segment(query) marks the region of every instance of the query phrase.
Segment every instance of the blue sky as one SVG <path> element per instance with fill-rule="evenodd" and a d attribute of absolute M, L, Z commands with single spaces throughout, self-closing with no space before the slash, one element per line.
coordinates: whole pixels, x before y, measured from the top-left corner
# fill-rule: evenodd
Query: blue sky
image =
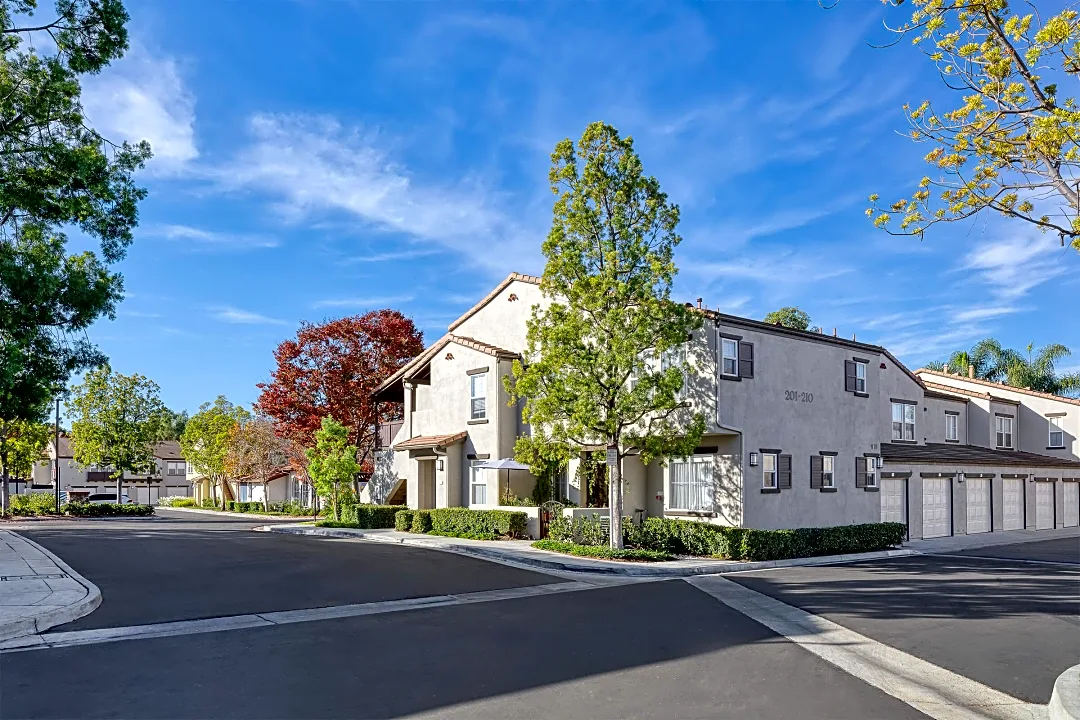
<path fill-rule="evenodd" d="M 1080 328 L 1072 316 L 1080 290 L 1080 258 L 1059 248 L 1055 238 L 992 217 L 936 230 L 923 242 L 876 232 L 863 214 L 870 192 L 890 199 L 906 195 L 923 172 L 922 149 L 901 136 L 903 103 L 942 96 L 940 81 L 922 54 L 905 42 L 884 50 L 866 44 L 885 41 L 882 4 L 847 0 L 828 12 L 814 3 L 356 3 L 334 0 L 243 2 L 130 2 L 132 49 L 126 58 L 84 85 L 90 120 L 111 139 L 149 139 L 157 155 L 140 178 L 150 190 L 131 251 L 121 265 L 128 293 L 115 321 L 101 321 L 90 330 L 120 372 L 142 372 L 158 382 L 169 407 L 192 410 L 219 394 L 249 404 L 273 368 L 272 350 L 304 320 L 314 321 L 390 306 L 411 315 L 430 342 L 509 271 L 542 272 L 540 244 L 550 225 L 549 154 L 558 139 L 579 136 L 587 123 L 603 119 L 634 138 L 645 165 L 682 209 L 678 297 L 756 319 L 780 305 L 797 304 L 830 331 L 885 345 L 912 367 L 992 334 L 1010 346 L 1063 342 L 1078 351 L 1068 365 L 1080 366 Z"/>

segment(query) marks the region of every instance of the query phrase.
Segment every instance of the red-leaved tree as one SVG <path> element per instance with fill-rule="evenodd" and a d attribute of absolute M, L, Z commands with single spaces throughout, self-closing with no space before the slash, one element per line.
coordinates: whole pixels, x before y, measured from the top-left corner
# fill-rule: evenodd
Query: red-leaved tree
<path fill-rule="evenodd" d="M 257 404 L 260 411 L 276 419 L 279 434 L 303 447 L 310 447 L 324 417 L 331 416 L 349 429 L 349 442 L 360 449 L 358 460 L 365 469 L 370 469 L 376 440 L 376 424 L 393 419 L 401 409 L 392 404 L 374 402 L 370 395 L 380 383 L 424 349 L 422 334 L 411 320 L 396 310 L 384 309 L 316 324 L 303 322 L 295 338 L 281 343 L 275 351 L 276 366 L 271 382 L 257 384 L 261 391 Z"/>

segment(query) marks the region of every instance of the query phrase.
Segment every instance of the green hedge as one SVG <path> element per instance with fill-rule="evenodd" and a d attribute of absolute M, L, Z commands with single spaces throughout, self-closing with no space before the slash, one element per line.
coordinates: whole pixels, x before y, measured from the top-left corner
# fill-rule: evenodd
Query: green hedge
<path fill-rule="evenodd" d="M 638 548 L 614 549 L 607 546 L 585 545 L 548 539 L 533 542 L 532 546 L 541 549 L 572 555 L 603 559 L 650 561 L 667 561 L 675 558 L 672 554 L 660 551 Z"/>
<path fill-rule="evenodd" d="M 9 512 L 16 516 L 40 516 L 56 514 L 56 496 L 52 493 L 31 493 L 29 494 L 15 494 L 10 496 Z"/>
<path fill-rule="evenodd" d="M 149 505 L 104 503 L 105 504 L 75 503 L 64 504 L 61 509 L 64 514 L 75 517 L 137 516 L 150 516 L 154 514 L 154 507 Z"/>
<path fill-rule="evenodd" d="M 528 516 L 524 512 L 500 510 L 477 510 L 466 508 L 442 508 L 429 511 L 431 518 L 431 533 L 441 535 L 455 537 L 489 538 L 494 537 L 518 538 L 527 534 Z"/>
<path fill-rule="evenodd" d="M 167 502 L 159 502 L 159 505 L 163 507 L 172 507 L 193 508 L 198 506 L 194 498 L 190 497 L 172 497 L 174 498 L 169 498 Z"/>
<path fill-rule="evenodd" d="M 878 551 L 901 544 L 907 531 L 903 523 L 877 523 L 819 528 L 804 528 L 785 530 L 761 530 L 720 526 L 702 522 L 653 517 L 645 519 L 639 526 L 629 524 L 623 538 L 628 546 L 684 555 L 712 556 L 738 560 L 761 561 Z"/>
<path fill-rule="evenodd" d="M 406 508 L 402 505 L 379 505 L 357 504 L 355 508 L 358 526 L 365 529 L 387 529 L 396 527 L 396 514 Z"/>
<path fill-rule="evenodd" d="M 405 509 L 406 510 L 399 510 L 395 515 L 395 530 L 406 532 L 411 529 L 413 521 L 413 511 Z"/>
<path fill-rule="evenodd" d="M 412 522 L 410 528 L 410 532 L 423 534 L 432 531 L 432 518 L 430 510 L 413 510 Z"/>
<path fill-rule="evenodd" d="M 243 501 L 227 501 L 226 507 L 228 511 L 242 513 L 262 513 L 266 511 L 263 502 Z"/>

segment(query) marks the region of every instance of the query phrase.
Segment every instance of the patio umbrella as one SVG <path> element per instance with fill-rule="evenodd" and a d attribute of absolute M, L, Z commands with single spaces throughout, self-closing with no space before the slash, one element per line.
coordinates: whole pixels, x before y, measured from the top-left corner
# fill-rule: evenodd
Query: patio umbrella
<path fill-rule="evenodd" d="M 507 487 L 509 486 L 508 479 L 510 470 L 531 470 L 530 466 L 522 464 L 511 458 L 504 458 L 498 460 L 490 461 L 486 461 L 477 465 L 476 468 L 486 469 L 507 470 Z"/>

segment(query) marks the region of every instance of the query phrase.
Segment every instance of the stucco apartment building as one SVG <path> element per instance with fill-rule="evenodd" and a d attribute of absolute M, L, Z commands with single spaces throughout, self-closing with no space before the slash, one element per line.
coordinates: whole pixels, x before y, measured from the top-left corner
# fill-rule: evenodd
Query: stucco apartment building
<path fill-rule="evenodd" d="M 191 494 L 191 487 L 187 477 L 187 467 L 177 441 L 161 441 L 154 444 L 155 470 L 151 475 L 125 475 L 123 488 L 133 502 L 144 504 L 154 504 L 161 497 Z M 74 458 L 67 436 L 61 435 L 59 439 L 60 489 L 71 498 L 84 497 L 92 493 L 115 493 L 116 481 L 109 478 L 110 470 L 103 468 L 81 466 Z M 56 455 L 54 444 L 51 440 L 46 449 L 47 456 L 35 465 L 33 490 L 54 489 L 54 459 Z"/>
<path fill-rule="evenodd" d="M 912 372 L 882 347 L 825 334 L 790 329 L 699 308 L 705 322 L 682 349 L 688 369 L 682 394 L 689 414 L 700 410 L 707 419 L 707 430 L 693 456 L 645 465 L 631 455 L 623 463 L 627 515 L 675 517 L 768 529 L 894 520 L 907 523 L 912 538 L 983 532 L 1076 525 L 1080 514 L 1080 459 L 1077 444 L 1080 402 L 928 371 Z M 517 406 L 509 406 L 502 379 L 525 348 L 526 323 L 534 305 L 545 303 L 536 277 L 514 273 L 450 326 L 447 333 L 385 382 L 375 393 L 380 400 L 402 404 L 403 419 L 382 451 L 370 488 L 372 499 L 383 499 L 404 489 L 410 507 L 497 507 L 506 490 L 518 497 L 529 496 L 536 480 L 527 472 L 477 469 L 485 461 L 512 457 L 515 438 L 530 431 Z M 587 504 L 573 459 L 555 494 L 583 506 Z M 655 358 L 661 365 L 675 358 Z"/>

